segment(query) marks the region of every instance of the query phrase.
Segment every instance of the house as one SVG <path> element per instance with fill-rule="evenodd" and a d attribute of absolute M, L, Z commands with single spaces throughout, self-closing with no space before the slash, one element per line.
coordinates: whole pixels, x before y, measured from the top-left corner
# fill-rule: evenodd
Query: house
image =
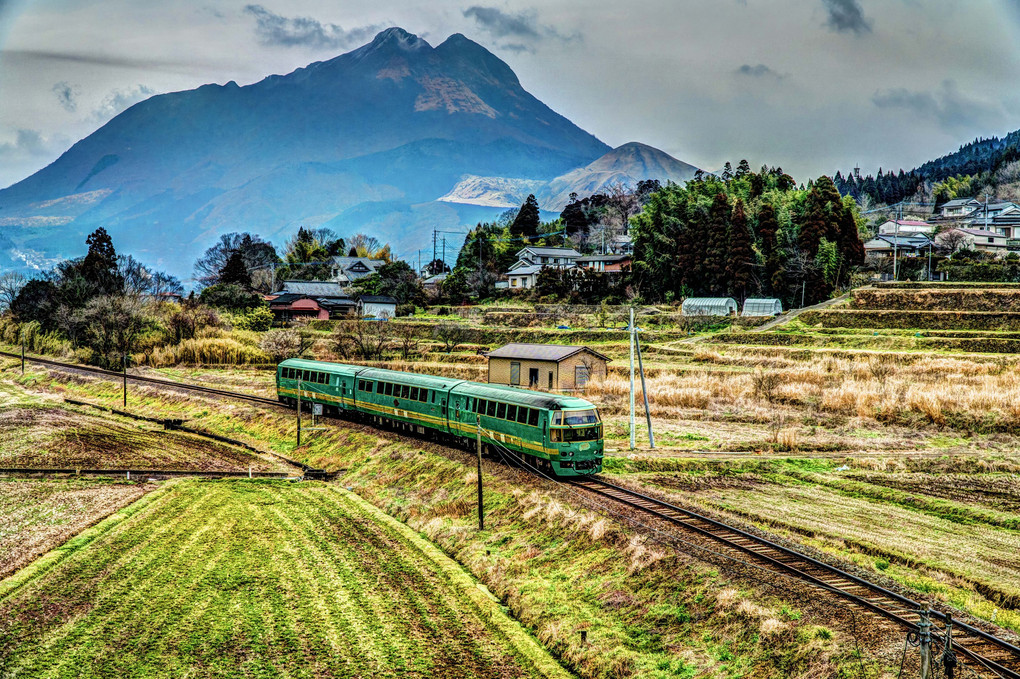
<path fill-rule="evenodd" d="M 528 387 L 544 390 L 570 390 L 583 388 L 592 377 L 605 377 L 610 358 L 585 346 L 571 346 L 548 344 L 511 343 L 488 353 L 488 383 L 495 384 Z"/>
<path fill-rule="evenodd" d="M 386 262 L 382 260 L 365 257 L 348 257 L 338 256 L 332 258 L 332 277 L 334 281 L 346 285 L 377 272 Z"/>
<path fill-rule="evenodd" d="M 448 273 L 440 273 L 426 278 L 422 283 L 423 287 L 428 290 L 440 290 L 448 275 Z"/>
<path fill-rule="evenodd" d="M 538 274 L 544 267 L 573 268 L 582 254 L 571 248 L 547 247 L 538 247 L 528 246 L 515 253 L 518 260 L 506 273 L 510 289 L 529 289 L 535 286 Z"/>
<path fill-rule="evenodd" d="M 631 263 L 631 256 L 622 254 L 609 254 L 605 255 L 595 255 L 579 257 L 576 261 L 578 267 L 590 269 L 596 271 L 615 274 L 622 273 L 624 267 L 629 267 Z"/>
<path fill-rule="evenodd" d="M 356 309 L 356 304 L 353 299 L 345 296 L 324 296 L 314 297 L 309 295 L 285 292 L 278 294 L 265 296 L 270 308 L 274 315 L 274 322 L 285 323 L 299 319 L 329 320 L 351 315 Z"/>
<path fill-rule="evenodd" d="M 963 234 L 962 243 L 957 247 L 952 249 L 970 248 L 978 251 L 996 254 L 1000 253 L 1005 254 L 1007 250 L 1007 236 L 997 232 L 976 228 L 961 227 L 941 233 L 935 239 L 937 243 L 951 244 L 954 239 L 961 238 L 951 234 Z"/>
<path fill-rule="evenodd" d="M 738 310 L 737 304 L 735 300 L 731 298 L 723 298 L 689 297 L 683 301 L 681 308 L 681 312 L 683 316 L 723 316 L 736 315 Z"/>
<path fill-rule="evenodd" d="M 878 231 L 878 235 L 903 235 L 923 233 L 924 234 L 930 234 L 934 233 L 934 226 L 926 221 L 914 220 L 889 220 L 879 226 Z"/>
<path fill-rule="evenodd" d="M 864 247 L 866 256 L 879 257 L 898 257 L 926 255 L 931 247 L 938 247 L 928 236 L 922 233 L 915 234 L 880 235 L 865 242 Z"/>
<path fill-rule="evenodd" d="M 394 318 L 396 314 L 397 301 L 394 297 L 379 295 L 360 295 L 357 299 L 357 307 L 359 316 L 366 318 L 387 319 Z"/>
<path fill-rule="evenodd" d="M 963 224 L 974 228 L 989 229 L 993 220 L 1008 209 L 1020 207 L 1010 201 L 995 200 L 981 203 L 972 211 L 963 217 Z"/>
<path fill-rule="evenodd" d="M 949 201 L 941 206 L 940 216 L 945 219 L 959 219 L 969 214 L 982 204 L 974 198 L 961 198 Z"/>

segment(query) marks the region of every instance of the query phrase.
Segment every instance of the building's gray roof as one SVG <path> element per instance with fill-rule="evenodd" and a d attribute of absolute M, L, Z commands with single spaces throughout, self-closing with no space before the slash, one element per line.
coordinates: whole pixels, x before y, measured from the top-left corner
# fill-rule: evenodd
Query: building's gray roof
<path fill-rule="evenodd" d="M 428 285 L 437 284 L 442 282 L 446 280 L 448 273 L 441 273 L 434 275 L 427 278 L 423 281 L 423 284 Z"/>
<path fill-rule="evenodd" d="M 959 228 L 958 230 L 973 236 L 984 237 L 989 237 L 1003 238 L 1007 237 L 999 233 L 977 228 Z"/>
<path fill-rule="evenodd" d="M 571 248 L 543 247 L 533 247 L 529 246 L 518 252 L 518 257 L 523 251 L 528 251 L 538 256 L 561 257 L 580 257 L 582 254 Z"/>
<path fill-rule="evenodd" d="M 868 241 L 865 246 L 876 241 L 884 241 L 888 247 L 910 247 L 914 248 L 921 247 L 927 247 L 931 240 L 927 236 L 922 234 L 913 235 L 899 234 L 901 235 L 887 234 L 882 234 Z"/>
<path fill-rule="evenodd" d="M 487 353 L 488 358 L 512 358 L 527 360 L 550 361 L 559 362 L 582 351 L 586 351 L 608 362 L 610 359 L 604 355 L 585 346 L 577 346 L 546 344 L 511 343 Z"/>
<path fill-rule="evenodd" d="M 277 294 L 289 293 L 314 297 L 346 297 L 345 288 L 336 282 L 326 281 L 302 281 L 288 280 L 283 282 L 281 289 Z"/>
<path fill-rule="evenodd" d="M 976 202 L 975 198 L 959 198 L 948 201 L 942 205 L 943 208 L 950 207 L 955 207 L 964 206 L 972 202 Z"/>
<path fill-rule="evenodd" d="M 525 275 L 536 274 L 544 268 L 542 265 L 527 265 L 514 268 L 508 271 L 508 275 Z"/>

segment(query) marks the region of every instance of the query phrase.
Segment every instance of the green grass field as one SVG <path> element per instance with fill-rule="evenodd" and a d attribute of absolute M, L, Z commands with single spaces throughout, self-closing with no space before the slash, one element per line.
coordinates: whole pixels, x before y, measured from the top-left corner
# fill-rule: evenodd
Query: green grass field
<path fill-rule="evenodd" d="M 461 568 L 409 529 L 347 492 L 324 484 L 245 481 L 173 482 L 71 540 L 62 548 L 0 584 L 0 675 L 23 677 L 197 677 L 230 676 L 285 677 L 519 677 L 568 676 Z"/>

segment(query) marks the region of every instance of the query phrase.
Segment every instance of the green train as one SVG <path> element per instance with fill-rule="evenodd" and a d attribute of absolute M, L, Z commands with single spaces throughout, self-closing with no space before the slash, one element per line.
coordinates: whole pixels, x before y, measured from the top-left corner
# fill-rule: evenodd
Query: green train
<path fill-rule="evenodd" d="M 497 458 L 511 455 L 548 473 L 560 476 L 590 475 L 600 472 L 603 458 L 603 429 L 596 407 L 584 399 L 503 386 L 382 369 L 291 358 L 278 364 L 276 379 L 279 402 L 292 406 L 297 404 L 299 381 L 301 403 L 320 403 L 327 415 L 348 416 L 375 424 L 447 440 L 469 449 L 476 445 L 480 425 L 485 453 Z"/>

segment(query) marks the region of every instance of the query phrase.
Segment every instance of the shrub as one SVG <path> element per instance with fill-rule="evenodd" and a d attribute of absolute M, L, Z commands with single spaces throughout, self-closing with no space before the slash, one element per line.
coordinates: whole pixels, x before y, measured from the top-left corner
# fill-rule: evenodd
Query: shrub
<path fill-rule="evenodd" d="M 185 340 L 175 345 L 156 348 L 146 358 L 146 362 L 155 367 L 172 366 L 182 364 L 205 365 L 259 365 L 268 363 L 270 359 L 268 355 L 257 347 L 249 346 L 228 338 L 204 338 Z"/>
<path fill-rule="evenodd" d="M 266 305 L 250 308 L 247 312 L 235 317 L 233 325 L 235 329 L 259 332 L 264 332 L 269 330 L 274 318 L 272 311 Z"/>
<path fill-rule="evenodd" d="M 263 305 L 264 301 L 259 294 L 251 292 L 236 284 L 216 284 L 206 288 L 200 293 L 200 298 L 203 303 L 213 307 L 230 310 L 241 311 L 254 308 Z"/>
<path fill-rule="evenodd" d="M 302 343 L 300 334 L 295 329 L 280 329 L 267 332 L 259 342 L 259 348 L 275 362 L 298 356 L 301 351 Z"/>

